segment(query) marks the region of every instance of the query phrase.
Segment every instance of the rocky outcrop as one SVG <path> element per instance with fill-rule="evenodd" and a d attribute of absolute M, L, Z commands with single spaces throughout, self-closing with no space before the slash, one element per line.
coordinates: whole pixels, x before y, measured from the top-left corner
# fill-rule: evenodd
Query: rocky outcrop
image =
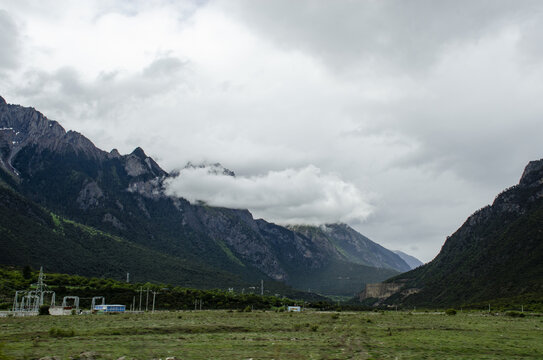
<path fill-rule="evenodd" d="M 365 290 L 361 292 L 359 296 L 360 301 L 371 298 L 380 299 L 384 299 L 389 297 L 395 293 L 400 291 L 405 284 L 399 283 L 376 283 L 374 284 L 366 284 Z"/>
<path fill-rule="evenodd" d="M 130 183 L 127 189 L 128 192 L 135 193 L 147 198 L 154 199 L 165 197 L 163 185 L 163 178 L 157 177 L 147 181 L 135 181 Z"/>
<path fill-rule="evenodd" d="M 80 192 L 76 200 L 82 210 L 86 210 L 93 207 L 97 207 L 100 201 L 104 196 L 103 192 L 95 181 L 89 181 L 83 188 Z"/>
<path fill-rule="evenodd" d="M 115 216 L 109 213 L 106 213 L 104 216 L 102 221 L 106 223 L 111 223 L 113 226 L 114 227 L 119 230 L 124 230 L 126 229 L 125 225 L 120 222 Z"/>
<path fill-rule="evenodd" d="M 519 182 L 519 185 L 524 186 L 534 187 L 543 184 L 543 159 L 538 160 L 529 162 L 524 171 Z"/>

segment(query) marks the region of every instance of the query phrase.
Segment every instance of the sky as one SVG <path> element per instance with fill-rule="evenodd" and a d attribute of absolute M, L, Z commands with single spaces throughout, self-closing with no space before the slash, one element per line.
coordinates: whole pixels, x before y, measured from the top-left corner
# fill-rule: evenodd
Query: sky
<path fill-rule="evenodd" d="M 67 129 L 81 132 L 102 149 L 129 153 L 139 145 L 167 171 L 181 170 L 179 177 L 168 181 L 167 193 L 218 206 L 249 209 L 255 217 L 282 224 L 318 224 L 345 222 L 384 247 L 409 253 L 426 262 L 436 256 L 448 235 L 452 234 L 474 211 L 490 203 L 501 190 L 517 183 L 528 161 L 542 158 L 543 82 L 543 1 L 437 1 L 257 0 L 192 1 L 143 0 L 63 1 L 0 0 L 0 94 L 7 102 L 34 107 Z M 235 177 L 223 174 L 217 166 L 185 168 L 187 164 L 219 164 L 237 173 Z"/>

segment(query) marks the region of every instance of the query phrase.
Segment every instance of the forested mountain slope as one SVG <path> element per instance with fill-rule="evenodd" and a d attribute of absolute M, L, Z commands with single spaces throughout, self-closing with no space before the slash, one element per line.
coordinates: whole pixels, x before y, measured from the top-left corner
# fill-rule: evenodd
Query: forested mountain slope
<path fill-rule="evenodd" d="M 492 205 L 483 208 L 471 215 L 466 221 L 452 236 L 448 237 L 439 254 L 433 261 L 416 269 L 388 280 L 387 283 L 396 283 L 403 284 L 402 290 L 388 299 L 387 303 L 398 303 L 428 305 L 451 305 L 477 302 L 491 299 L 512 297 L 524 294 L 540 294 L 543 299 L 543 159 L 528 163 L 518 185 L 504 191 L 496 197 Z"/>

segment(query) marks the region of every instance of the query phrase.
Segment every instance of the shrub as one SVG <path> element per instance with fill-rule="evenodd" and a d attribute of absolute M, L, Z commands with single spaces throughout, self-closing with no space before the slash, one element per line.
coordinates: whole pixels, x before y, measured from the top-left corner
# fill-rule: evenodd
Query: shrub
<path fill-rule="evenodd" d="M 251 312 L 252 310 L 250 306 L 248 304 L 248 307 L 247 305 L 243 311 L 246 312 Z"/>
<path fill-rule="evenodd" d="M 504 315 L 512 317 L 524 317 L 525 315 L 524 313 L 516 311 L 509 311 Z"/>
<path fill-rule="evenodd" d="M 28 265 L 27 265 L 23 268 L 22 272 L 23 278 L 27 280 L 31 279 L 32 275 L 32 268 Z"/>
<path fill-rule="evenodd" d="M 315 332 L 317 331 L 319 326 L 315 324 L 316 325 L 313 325 L 310 327 L 311 331 Z"/>
<path fill-rule="evenodd" d="M 336 313 L 332 314 L 331 318 L 334 319 L 334 320 L 339 318 L 340 314 L 339 313 Z"/>
<path fill-rule="evenodd" d="M 39 315 L 49 315 L 49 310 L 50 306 L 48 305 L 41 305 L 39 309 Z"/>
<path fill-rule="evenodd" d="M 451 309 L 447 309 L 445 312 L 445 314 L 449 316 L 456 315 L 457 313 L 458 312 L 454 309 L 450 308 Z"/>

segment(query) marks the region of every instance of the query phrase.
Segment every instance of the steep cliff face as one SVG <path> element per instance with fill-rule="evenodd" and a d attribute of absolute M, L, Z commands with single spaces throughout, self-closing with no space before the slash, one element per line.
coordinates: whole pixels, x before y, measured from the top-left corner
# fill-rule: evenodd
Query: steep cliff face
<path fill-rule="evenodd" d="M 384 299 L 389 297 L 403 288 L 403 283 L 377 283 L 375 284 L 367 284 L 364 290 L 360 294 L 360 300 L 362 301 L 368 299 Z"/>
<path fill-rule="evenodd" d="M 459 304 L 530 293 L 543 294 L 543 159 L 530 162 L 526 167 L 518 185 L 505 190 L 496 197 L 492 205 L 483 208 L 471 215 L 461 227 L 446 241 L 437 257 L 430 263 L 391 279 L 387 282 L 405 282 L 404 290 L 411 288 L 420 288 L 420 292 L 407 296 L 393 295 L 388 302 L 398 302 L 433 305 L 448 304 Z"/>
<path fill-rule="evenodd" d="M 328 293 L 332 284 L 335 291 L 352 293 L 361 289 L 365 283 L 379 281 L 395 274 L 395 271 L 379 269 L 354 263 L 341 256 L 330 257 L 330 249 L 314 239 L 262 220 L 254 220 L 249 211 L 209 207 L 190 203 L 184 199 L 165 195 L 163 183 L 170 175 L 140 148 L 127 155 L 121 155 L 116 149 L 108 153 L 97 148 L 83 135 L 63 129 L 57 122 L 49 120 L 36 110 L 0 102 L 0 178 L 30 200 L 60 215 L 181 260 L 200 262 L 204 267 L 228 272 L 247 281 L 256 281 L 261 278 L 273 279 L 304 288 L 310 283 L 313 289 Z M 232 176 L 236 175 L 215 163 L 215 170 Z M 318 279 L 323 276 L 332 277 L 327 288 Z M 349 279 L 338 286 L 332 279 Z"/>

